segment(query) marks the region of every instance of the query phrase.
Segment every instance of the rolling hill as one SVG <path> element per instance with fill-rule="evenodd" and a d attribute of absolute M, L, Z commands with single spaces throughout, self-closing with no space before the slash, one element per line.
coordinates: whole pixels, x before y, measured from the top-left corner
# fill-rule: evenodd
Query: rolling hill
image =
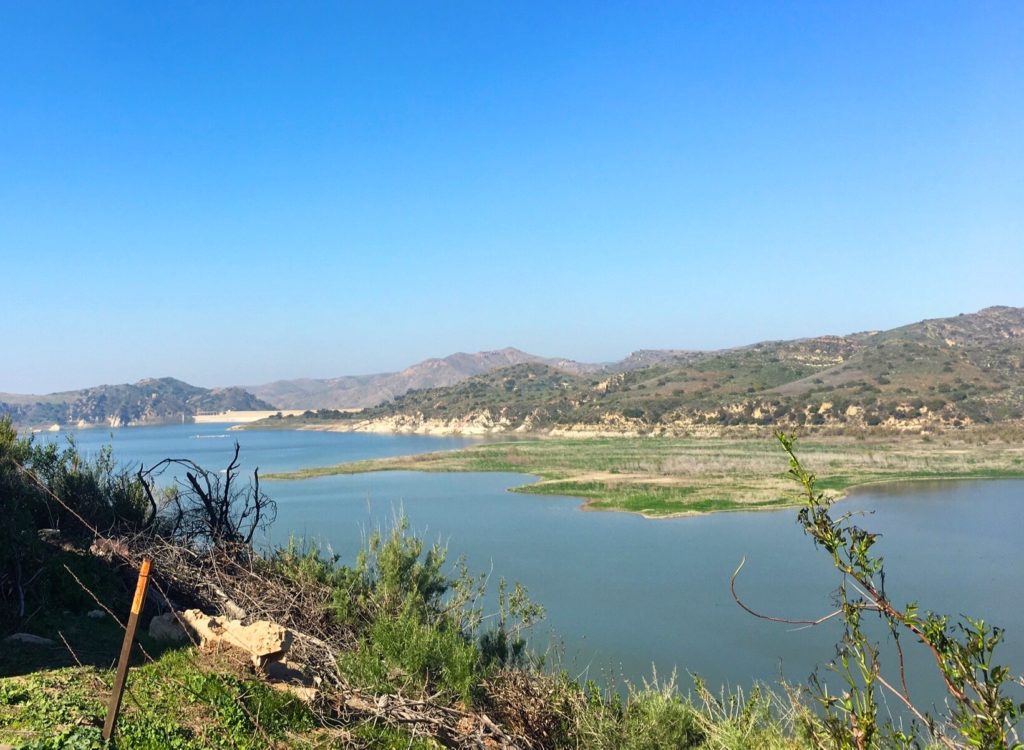
<path fill-rule="evenodd" d="M 262 385 L 244 386 L 246 390 L 282 409 L 342 409 L 374 406 L 414 390 L 454 385 L 471 377 L 507 367 L 527 363 L 541 363 L 571 372 L 587 372 L 601 369 L 601 365 L 590 365 L 562 359 L 549 359 L 526 353 L 514 348 L 472 353 L 458 353 L 442 358 L 430 358 L 397 372 L 357 376 L 345 376 L 328 379 L 301 379 L 276 381 Z"/>
<path fill-rule="evenodd" d="M 153 424 L 186 419 L 202 412 L 219 412 L 229 410 L 265 410 L 276 408 L 237 387 L 212 389 L 198 387 L 173 378 L 143 379 L 135 384 L 105 385 L 78 390 L 44 395 L 0 394 L 0 416 L 9 415 L 15 423 L 29 426 L 70 425 L 90 426 L 103 424 L 114 426 Z"/>
<path fill-rule="evenodd" d="M 286 380 L 248 388 L 205 389 L 171 378 L 149 379 L 133 384 L 109 385 L 43 396 L 0 394 L 0 412 L 25 425 L 76 424 L 148 424 L 186 419 L 200 412 L 307 408 L 305 416 L 276 418 L 252 426 L 439 432 L 541 431 L 555 433 L 617 432 L 643 434 L 676 434 L 711 428 L 750 426 L 872 427 L 913 430 L 1024 420 L 1024 308 L 990 307 L 976 313 L 922 321 L 890 330 L 761 343 L 719 351 L 641 350 L 618 362 L 603 365 L 540 357 L 512 348 L 429 359 L 395 373 L 325 379 Z"/>
<path fill-rule="evenodd" d="M 413 390 L 351 415 L 326 410 L 279 422 L 278 426 L 312 424 L 347 429 L 459 432 L 549 431 L 556 434 L 595 431 L 672 434 L 708 428 L 762 425 L 828 427 L 878 427 L 899 430 L 921 430 L 1024 419 L 1024 308 L 990 307 L 976 313 L 924 321 L 886 331 L 769 342 L 714 352 L 643 352 L 619 364 L 573 371 L 544 361 L 525 361 L 476 375 L 452 385 Z"/>

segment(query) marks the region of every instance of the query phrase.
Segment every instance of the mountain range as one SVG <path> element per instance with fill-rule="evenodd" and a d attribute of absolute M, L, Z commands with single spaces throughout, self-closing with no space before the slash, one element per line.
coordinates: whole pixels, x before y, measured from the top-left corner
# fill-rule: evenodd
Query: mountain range
<path fill-rule="evenodd" d="M 318 411 L 276 422 L 276 426 L 315 426 L 342 429 L 443 433 L 486 433 L 507 432 L 685 434 L 708 428 L 763 425 L 833 427 L 873 427 L 913 430 L 1024 420 L 1024 308 L 993 307 L 971 314 L 919 322 L 890 330 L 769 342 L 710 352 L 669 351 L 639 352 L 618 363 L 585 369 L 559 367 L 544 361 L 525 361 L 470 377 L 454 385 L 414 390 L 357 413 Z"/>
<path fill-rule="evenodd" d="M 134 384 L 102 386 L 41 396 L 0 394 L 0 411 L 22 424 L 130 425 L 186 420 L 199 413 L 232 410 L 308 409 L 304 416 L 271 420 L 277 426 L 336 425 L 343 429 L 479 432 L 518 430 L 603 430 L 651 433 L 687 431 L 695 427 L 766 424 L 886 426 L 915 429 L 931 425 L 956 425 L 1024 419 L 1024 308 L 990 307 L 976 313 L 922 321 L 890 330 L 760 343 L 717 351 L 641 350 L 618 362 L 597 364 L 537 356 L 512 348 L 429 359 L 398 372 L 324 379 L 282 380 L 255 386 L 206 389 L 171 378 L 147 379 Z"/>
<path fill-rule="evenodd" d="M 323 379 L 298 379 L 280 380 L 261 385 L 243 386 L 246 390 L 281 409 L 355 409 L 375 406 L 411 391 L 454 385 L 475 376 L 522 364 L 539 364 L 580 376 L 598 372 L 624 372 L 698 354 L 680 350 L 640 350 L 617 362 L 600 364 L 580 362 L 563 358 L 548 358 L 531 354 L 512 347 L 473 353 L 459 352 L 443 358 L 430 358 L 397 372 Z"/>
<path fill-rule="evenodd" d="M 246 390 L 282 409 L 304 409 L 311 408 L 348 409 L 374 406 L 412 390 L 450 386 L 477 375 L 524 363 L 535 363 L 578 374 L 600 370 L 602 365 L 584 364 L 565 359 L 542 358 L 511 347 L 498 350 L 469 353 L 456 353 L 446 357 L 428 359 L 397 372 L 323 379 L 303 379 L 281 380 L 261 385 L 245 386 Z"/>

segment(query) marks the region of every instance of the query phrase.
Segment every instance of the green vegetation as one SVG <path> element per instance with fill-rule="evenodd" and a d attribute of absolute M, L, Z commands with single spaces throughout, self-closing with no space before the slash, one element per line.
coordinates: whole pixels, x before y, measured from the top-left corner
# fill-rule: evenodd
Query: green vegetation
<path fill-rule="evenodd" d="M 174 495 L 174 509 L 212 502 L 226 525 L 182 527 L 153 517 L 144 476 L 122 476 L 107 456 L 92 464 L 82 461 L 72 446 L 54 454 L 16 437 L 7 422 L 0 422 L 0 501 L 14 509 L 9 532 L 24 543 L 6 550 L 0 578 L 3 633 L 28 632 L 62 641 L 50 647 L 0 650 L 0 741 L 30 748 L 101 748 L 99 728 L 121 630 L 108 616 L 95 620 L 85 615 L 98 601 L 124 612 L 128 590 L 120 568 L 137 544 L 158 557 L 154 584 L 210 609 L 220 596 L 245 600 L 251 619 L 273 618 L 292 629 L 305 669 L 322 680 L 311 703 L 269 685 L 247 658 L 228 651 L 207 654 L 189 646 L 165 650 L 142 635 L 114 745 L 121 748 L 429 748 L 474 746 L 483 730 L 510 746 L 534 749 L 764 750 L 883 750 L 896 736 L 879 718 L 870 698 L 872 647 L 857 636 L 860 600 L 841 598 L 849 627 L 836 663 L 869 665 L 867 672 L 845 671 L 855 680 L 848 695 L 823 699 L 822 712 L 816 711 L 808 689 L 787 685 L 714 695 L 698 678 L 689 692 L 681 691 L 673 678 L 620 690 L 578 682 L 526 649 L 526 630 L 544 614 L 520 586 L 499 585 L 497 616 L 485 617 L 481 605 L 486 579 L 446 560 L 446 551 L 410 535 L 404 522 L 371 537 L 353 563 L 299 540 L 260 556 L 237 533 L 253 500 L 252 494 L 196 490 L 196 497 Z M 897 621 L 941 651 L 940 667 L 954 688 L 981 696 L 977 702 L 957 700 L 950 717 L 961 732 L 951 740 L 926 722 L 901 746 L 1008 748 L 1007 735 L 1020 710 L 1001 693 L 1010 673 L 990 660 L 1000 634 L 970 620 L 960 641 L 944 619 L 906 608 Z M 806 492 L 799 518 L 810 535 L 831 554 L 839 570 L 872 596 L 880 566 L 867 555 L 873 535 L 831 521 L 827 501 L 792 456 L 791 474 L 801 480 Z M 650 454 L 641 450 L 624 457 L 630 445 L 607 441 L 597 450 L 609 475 Z M 89 551 L 91 529 L 101 519 L 126 551 L 109 559 Z M 17 576 L 19 568 L 45 584 L 53 600 L 28 599 L 33 609 L 22 608 Z M 479 459 L 496 468 L 519 465 L 509 446 L 489 446 L 504 456 Z M 806 452 L 816 462 L 833 454 L 820 446 Z M 567 451 L 562 464 L 592 459 Z M 654 440 L 666 462 L 676 454 Z M 733 456 L 748 456 L 751 448 L 734 446 Z M 43 521 L 61 532 L 39 534 Z"/>
<path fill-rule="evenodd" d="M 485 444 L 461 450 L 350 463 L 269 475 L 267 479 L 284 480 L 383 470 L 517 472 L 539 476 L 541 481 L 515 488 L 517 492 L 544 495 L 565 495 L 586 498 L 588 509 L 635 511 L 654 517 L 683 513 L 772 508 L 793 503 L 786 474 L 779 470 L 777 456 L 769 441 L 750 438 L 623 438 L 549 439 Z M 854 487 L 880 482 L 940 479 L 968 479 L 1024 477 L 1024 450 L 1018 442 L 967 441 L 959 435 L 938 440 L 884 437 L 859 439 L 821 436 L 806 440 L 801 449 L 816 465 L 838 473 L 819 483 L 819 488 L 837 497 Z"/>
<path fill-rule="evenodd" d="M 253 750 L 271 747 L 315 748 L 352 747 L 436 750 L 443 745 L 394 727 L 368 722 L 344 726 L 324 726 L 318 712 L 289 694 L 273 690 L 229 660 L 202 655 L 190 649 L 169 652 L 155 661 L 135 668 L 131 674 L 131 700 L 126 700 L 118 725 L 117 747 L 138 750 Z M 694 696 L 681 695 L 673 681 L 631 689 L 626 699 L 591 688 L 582 689 L 565 678 L 538 678 L 544 681 L 549 704 L 531 718 L 553 721 L 554 742 L 540 747 L 606 750 L 668 750 L 687 749 L 746 750 L 755 747 L 767 750 L 810 750 L 805 727 L 816 721 L 807 709 L 762 688 L 715 698 L 702 687 Z M 69 750 L 103 748 L 99 728 L 105 712 L 104 697 L 111 688 L 111 672 L 84 666 L 43 671 L 0 681 L 0 740 L 28 750 Z"/>
<path fill-rule="evenodd" d="M 900 700 L 938 743 L 951 750 L 964 746 L 979 748 L 1021 748 L 1015 726 L 1024 713 L 1024 703 L 1017 703 L 1006 688 L 1018 681 L 1006 667 L 995 663 L 995 650 L 1003 638 L 1003 630 L 965 615 L 953 626 L 948 615 L 920 612 L 916 602 L 899 609 L 886 595 L 884 561 L 872 551 L 878 536 L 852 523 L 849 516 L 831 517 L 831 499 L 816 490 L 816 477 L 805 469 L 795 454 L 795 438 L 778 432 L 778 438 L 789 457 L 789 475 L 799 483 L 803 494 L 798 520 L 807 535 L 827 553 L 842 578 L 835 597 L 845 630 L 830 668 L 843 679 L 847 689 L 839 697 L 815 682 L 824 715 L 822 723 L 809 728 L 814 744 L 845 750 L 858 750 L 880 744 L 910 747 L 916 744 L 913 732 L 896 731 L 887 723 L 880 723 L 877 695 L 883 688 Z M 948 694 L 946 726 L 940 725 L 935 718 L 913 704 L 905 682 L 892 685 L 881 676 L 878 648 L 861 627 L 866 612 L 882 618 L 897 648 L 901 676 L 904 656 L 899 637 L 906 633 L 930 652 Z"/>
<path fill-rule="evenodd" d="M 202 656 L 190 649 L 167 652 L 155 661 L 140 665 L 132 671 L 130 693 L 118 722 L 118 747 L 146 750 L 203 750 L 207 748 L 254 750 L 270 746 L 293 734 L 310 732 L 315 726 L 312 710 L 292 695 L 276 691 L 225 658 Z M 90 667 L 74 667 L 43 671 L 0 681 L 0 739 L 31 750 L 49 750 L 103 747 L 100 731 L 113 678 L 112 670 Z"/>
<path fill-rule="evenodd" d="M 130 475 L 117 470 L 109 450 L 105 451 L 92 463 L 82 461 L 72 443 L 62 450 L 54 444 L 40 445 L 18 437 L 9 420 L 0 418 L 0 498 L 5 521 L 0 527 L 0 628 L 4 628 L 38 609 L 80 608 L 87 596 L 70 580 L 65 568 L 96 585 L 105 596 L 115 597 L 123 590 L 97 567 L 96 560 L 80 553 L 93 537 L 81 520 L 88 517 L 91 524 L 116 532 L 136 532 L 154 519 L 155 512 L 138 481 Z M 39 529 L 59 529 L 59 540 L 70 542 L 66 546 L 47 544 Z M 52 501 L 51 493 L 73 499 L 69 508 Z"/>
<path fill-rule="evenodd" d="M 834 433 L 958 430 L 971 425 L 1014 424 L 1020 429 L 1024 414 L 1024 309 L 999 307 L 953 318 L 925 321 L 884 332 L 765 343 L 725 351 L 684 353 L 628 361 L 594 371 L 530 362 L 487 372 L 449 386 L 411 390 L 387 402 L 356 412 L 312 410 L 300 416 L 258 422 L 249 428 L 382 429 L 612 433 L 679 436 L 772 427 Z"/>
<path fill-rule="evenodd" d="M 200 412 L 219 412 L 229 410 L 271 410 L 270 405 L 239 388 L 225 388 L 209 389 L 191 385 L 173 378 L 150 378 L 133 384 L 105 385 L 74 391 L 50 394 L 45 396 L 0 394 L 0 417 L 7 416 L 17 423 L 30 426 L 75 425 L 81 422 L 87 425 L 117 425 L 156 423 L 180 420 Z"/>

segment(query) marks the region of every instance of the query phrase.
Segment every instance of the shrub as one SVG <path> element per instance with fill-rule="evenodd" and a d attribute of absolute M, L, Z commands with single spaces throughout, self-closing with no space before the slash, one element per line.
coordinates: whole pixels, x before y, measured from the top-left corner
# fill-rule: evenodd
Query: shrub
<path fill-rule="evenodd" d="M 862 750 L 879 746 L 912 746 L 915 738 L 879 721 L 876 694 L 883 688 L 898 698 L 944 748 L 974 747 L 987 750 L 1020 748 L 1014 726 L 1024 713 L 1024 704 L 1018 704 L 1006 694 L 1006 687 L 1014 681 L 1008 669 L 994 663 L 994 651 L 1004 636 L 1000 629 L 966 616 L 953 626 L 948 616 L 927 612 L 922 614 L 915 602 L 898 609 L 885 594 L 883 561 L 871 551 L 878 536 L 851 523 L 849 514 L 835 519 L 830 515 L 831 498 L 816 491 L 816 477 L 802 466 L 795 454 L 795 438 L 777 432 L 777 437 L 790 459 L 789 475 L 799 483 L 805 500 L 797 518 L 805 533 L 827 553 L 842 578 L 836 596 L 845 631 L 831 667 L 847 685 L 839 697 L 820 686 L 818 698 L 824 713 L 822 721 L 810 729 L 811 738 L 818 747 L 840 750 Z M 870 641 L 861 626 L 864 613 L 877 613 L 893 636 L 902 660 L 899 634 L 910 635 L 930 652 L 949 695 L 947 720 L 958 739 L 952 739 L 936 720 L 913 705 L 904 685 L 893 686 L 881 676 L 878 647 Z"/>
<path fill-rule="evenodd" d="M 3 502 L 4 522 L 0 528 L 0 627 L 13 626 L 30 611 L 43 604 L 53 607 L 67 602 L 60 597 L 52 601 L 58 583 L 67 579 L 62 565 L 74 556 L 43 543 L 40 538 L 40 529 L 57 529 L 62 540 L 81 547 L 93 539 L 93 528 L 105 532 L 131 532 L 149 526 L 156 519 L 156 511 L 139 480 L 114 464 L 110 450 L 106 448 L 93 462 L 83 459 L 72 441 L 61 449 L 55 444 L 37 444 L 29 437 L 18 437 L 9 418 L 0 418 L 0 498 Z"/>
<path fill-rule="evenodd" d="M 343 654 L 338 661 L 343 670 L 361 687 L 380 692 L 414 695 L 442 693 L 449 698 L 458 698 L 467 704 L 472 702 L 474 690 L 482 677 L 480 652 L 472 641 L 452 623 L 445 621 L 431 622 L 425 619 L 418 604 L 411 597 L 399 615 L 383 614 L 371 625 L 354 652 Z"/>

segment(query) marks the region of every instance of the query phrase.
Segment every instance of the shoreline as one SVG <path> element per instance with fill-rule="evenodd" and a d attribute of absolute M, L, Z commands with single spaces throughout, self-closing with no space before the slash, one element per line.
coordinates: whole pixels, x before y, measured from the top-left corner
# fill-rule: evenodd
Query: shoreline
<path fill-rule="evenodd" d="M 537 481 L 508 489 L 519 494 L 552 495 L 580 498 L 583 510 L 632 512 L 652 519 L 723 512 L 777 510 L 800 505 L 798 490 L 786 476 L 786 461 L 772 441 L 746 438 L 611 438 L 591 439 L 545 437 L 483 444 L 454 450 L 344 463 L 265 475 L 266 481 L 283 481 L 379 471 L 466 472 L 509 472 L 537 477 Z M 941 446 L 921 441 L 876 440 L 869 443 L 840 438 L 804 438 L 798 449 L 803 463 L 819 475 L 817 489 L 837 500 L 886 484 L 984 479 L 1024 479 L 1024 448 L 1017 446 Z"/>
<path fill-rule="evenodd" d="M 278 410 L 229 410 L 221 412 L 196 414 L 191 421 L 196 424 L 232 424 L 236 425 L 252 423 L 280 414 L 284 416 L 297 416 L 302 414 L 304 410 Z"/>

